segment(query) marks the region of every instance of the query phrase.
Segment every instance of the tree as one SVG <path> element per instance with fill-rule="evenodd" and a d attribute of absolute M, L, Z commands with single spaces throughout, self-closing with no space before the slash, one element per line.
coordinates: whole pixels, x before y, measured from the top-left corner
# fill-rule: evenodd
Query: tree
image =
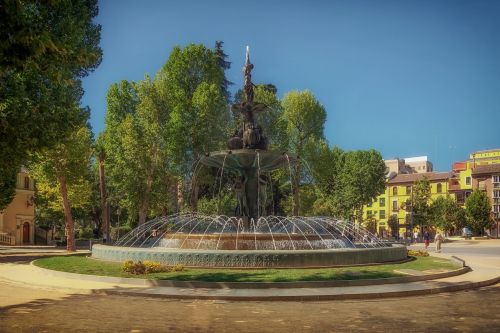
<path fill-rule="evenodd" d="M 167 61 L 157 74 L 155 84 L 162 89 L 162 96 L 168 96 L 167 105 L 171 113 L 169 124 L 169 137 L 174 170 L 178 178 L 177 206 L 181 206 L 183 188 L 189 177 L 195 163 L 205 152 L 225 148 L 230 126 L 230 115 L 224 92 L 221 88 L 224 84 L 224 70 L 220 65 L 220 59 L 214 51 L 202 45 L 191 44 L 182 49 L 177 46 L 173 49 Z M 197 187 L 197 180 L 193 178 L 193 186 Z"/>
<path fill-rule="evenodd" d="M 293 91 L 286 94 L 282 101 L 283 111 L 281 115 L 281 120 L 285 125 L 284 129 L 288 142 L 288 147 L 290 151 L 300 156 L 304 155 L 307 144 L 310 140 L 320 140 L 324 138 L 323 130 L 326 119 L 326 113 L 325 109 L 314 96 L 311 92 L 307 91 Z M 300 178 L 302 175 L 302 167 L 299 162 L 295 168 L 294 176 L 292 180 L 294 187 L 294 201 L 293 215 L 299 215 L 300 211 L 300 203 L 299 192 Z"/>
<path fill-rule="evenodd" d="M 105 168 L 106 153 L 102 135 L 98 137 L 97 142 L 95 146 L 95 154 L 97 158 L 99 179 L 100 208 L 101 214 L 102 227 L 103 239 L 107 242 L 111 241 L 110 235 L 111 231 L 110 226 L 109 202 L 108 201 L 106 185 Z"/>
<path fill-rule="evenodd" d="M 97 0 L 54 1 L 56 2 L 6 0 L 0 6 L 0 138 L 0 156 L 10 156 L 1 160 L 0 168 L 0 209 L 4 208 L 12 199 L 14 194 L 15 176 L 20 166 L 27 163 L 30 154 L 55 145 L 86 119 L 86 112 L 81 112 L 77 107 L 82 94 L 80 79 L 96 68 L 101 60 L 102 52 L 98 45 L 100 38 L 100 26 L 94 23 L 93 19 L 98 13 Z"/>
<path fill-rule="evenodd" d="M 478 234 L 483 235 L 484 229 L 489 228 L 492 226 L 493 221 L 491 217 L 491 205 L 488 197 L 485 191 L 478 190 L 474 190 L 470 196 L 466 199 L 465 204 L 466 223 L 469 228 L 474 232 Z"/>
<path fill-rule="evenodd" d="M 374 234 L 378 231 L 376 230 L 377 226 L 377 222 L 376 219 L 372 217 L 365 221 L 365 226 L 366 230 L 373 234 Z"/>
<path fill-rule="evenodd" d="M 385 175 L 386 169 L 385 164 L 380 153 L 372 149 L 366 151 L 360 150 L 356 151 L 346 152 L 343 161 L 341 172 L 339 177 L 340 187 L 341 187 L 338 205 L 345 218 L 356 214 L 357 221 L 361 220 L 363 206 L 371 202 L 385 190 Z"/>
<path fill-rule="evenodd" d="M 230 69 L 232 63 L 226 60 L 228 56 L 224 53 L 223 46 L 224 41 L 216 41 L 214 51 L 217 62 L 220 68 L 224 71 Z M 229 86 L 233 84 L 229 79 L 228 81 L 224 74 L 224 77 L 220 88 L 222 91 L 227 103 L 230 103 L 231 99 L 231 94 L 229 90 Z"/>
<path fill-rule="evenodd" d="M 119 198 L 120 205 L 126 207 L 131 217 L 138 216 L 139 224 L 144 223 L 149 213 L 158 214 L 165 214 L 171 194 L 171 182 L 168 153 L 169 149 L 168 132 L 168 125 L 170 113 L 165 100 L 167 96 L 161 94 L 155 82 L 148 77 L 136 84 L 124 81 L 119 84 L 113 84 L 108 91 L 108 111 L 106 117 L 106 127 L 104 135 L 105 148 L 108 161 L 108 177 L 113 196 Z"/>
<path fill-rule="evenodd" d="M 399 224 L 398 217 L 395 215 L 391 215 L 388 221 L 388 226 L 391 231 L 391 235 L 393 236 L 397 236 L 399 233 Z"/>
<path fill-rule="evenodd" d="M 76 251 L 75 240 L 75 229 L 72 209 L 83 207 L 89 203 L 90 197 L 90 184 L 89 179 L 92 151 L 92 135 L 89 127 L 83 126 L 78 129 L 55 146 L 50 149 L 47 149 L 37 154 L 36 161 L 32 166 L 32 172 L 37 182 L 37 193 L 46 198 L 51 198 L 49 206 L 54 210 L 63 211 L 65 220 L 65 234 L 67 238 L 67 251 Z"/>
<path fill-rule="evenodd" d="M 411 212 L 414 224 L 415 225 L 420 225 L 422 234 L 423 234 L 423 227 L 428 224 L 429 220 L 429 216 L 430 208 L 429 204 L 431 196 L 431 187 L 428 178 L 424 176 L 423 178 L 416 181 L 412 189 L 411 202 L 412 212 Z"/>
<path fill-rule="evenodd" d="M 448 196 L 444 197 L 440 196 L 430 204 L 430 221 L 432 225 L 446 232 L 451 233 L 455 230 L 459 230 L 465 226 L 465 211 L 452 197 Z"/>

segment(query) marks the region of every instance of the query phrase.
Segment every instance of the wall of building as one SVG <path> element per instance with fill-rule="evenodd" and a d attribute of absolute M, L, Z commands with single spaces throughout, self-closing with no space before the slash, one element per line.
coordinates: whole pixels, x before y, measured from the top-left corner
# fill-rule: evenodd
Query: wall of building
<path fill-rule="evenodd" d="M 35 208 L 33 203 L 34 187 L 33 179 L 25 178 L 29 176 L 24 172 L 19 172 L 17 176 L 16 194 L 13 200 L 5 210 L 0 215 L 0 233 L 5 233 L 11 236 L 15 237 L 15 245 L 30 244 L 34 244 L 35 227 L 34 222 Z M 29 227 L 29 234 L 28 239 L 23 239 L 23 229 L 26 222 Z"/>

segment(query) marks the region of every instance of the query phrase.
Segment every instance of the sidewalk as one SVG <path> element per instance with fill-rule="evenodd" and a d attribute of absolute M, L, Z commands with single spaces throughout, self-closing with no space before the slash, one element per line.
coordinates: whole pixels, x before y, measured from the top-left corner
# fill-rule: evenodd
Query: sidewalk
<path fill-rule="evenodd" d="M 292 288 L 246 289 L 227 289 L 160 287 L 140 286 L 134 284 L 106 282 L 106 277 L 98 277 L 95 281 L 83 279 L 76 279 L 59 276 L 52 276 L 36 266 L 24 264 L 6 263 L 0 265 L 0 280 L 33 288 L 39 288 L 83 294 L 97 293 L 182 299 L 230 300 L 235 301 L 294 301 L 317 300 L 362 299 L 389 297 L 400 297 L 448 292 L 476 288 L 500 282 L 500 262 L 474 259 L 474 261 L 469 261 L 465 255 L 466 264 L 472 268 L 471 272 L 457 276 L 434 280 L 407 283 L 366 286 L 338 287 L 310 288 Z M 436 256 L 450 258 L 444 254 L 436 254 Z"/>

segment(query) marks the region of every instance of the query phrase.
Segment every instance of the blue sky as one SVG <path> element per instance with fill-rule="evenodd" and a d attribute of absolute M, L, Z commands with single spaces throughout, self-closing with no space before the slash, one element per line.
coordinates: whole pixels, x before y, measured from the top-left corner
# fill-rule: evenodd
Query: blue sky
<path fill-rule="evenodd" d="M 252 61 L 255 65 L 253 81 L 257 83 L 274 83 L 280 96 L 291 90 L 310 89 L 328 112 L 325 134 L 330 144 L 349 150 L 375 148 L 386 158 L 428 155 L 438 171 L 448 171 L 453 161 L 466 159 L 471 151 L 500 147 L 500 1 L 421 0 L 370 1 L 349 0 L 341 1 L 190 1 L 99 1 L 100 12 L 97 21 L 102 27 L 103 62 L 97 70 L 84 79 L 85 94 L 82 103 L 92 109 L 91 124 L 96 133 L 103 129 L 106 105 L 105 98 L 109 85 L 120 80 L 141 80 L 146 72 L 153 76 L 166 60 L 173 46 L 200 42 L 212 48 L 216 40 L 222 40 L 233 67 L 227 72 L 228 79 L 234 82 L 233 91 L 241 86 L 245 47 L 250 44 Z"/>

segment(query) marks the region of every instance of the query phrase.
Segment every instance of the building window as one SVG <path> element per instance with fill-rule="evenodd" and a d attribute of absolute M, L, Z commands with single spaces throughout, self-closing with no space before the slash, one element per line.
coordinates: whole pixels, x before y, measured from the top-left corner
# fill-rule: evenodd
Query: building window
<path fill-rule="evenodd" d="M 436 188 L 437 192 L 437 193 L 441 193 L 442 191 L 442 184 L 440 183 L 437 184 L 437 190 Z"/>
<path fill-rule="evenodd" d="M 379 206 L 381 207 L 385 207 L 385 198 L 380 198 L 379 201 Z"/>
<path fill-rule="evenodd" d="M 398 201 L 396 200 L 394 200 L 392 204 L 392 210 L 397 212 L 398 210 Z"/>
<path fill-rule="evenodd" d="M 500 183 L 500 176 L 498 175 L 494 175 L 493 177 L 493 181 L 491 182 L 496 183 Z"/>
<path fill-rule="evenodd" d="M 394 195 L 398 195 L 398 190 L 397 186 L 394 186 L 392 190 L 393 194 Z"/>
<path fill-rule="evenodd" d="M 496 190 L 494 191 L 493 192 L 493 198 L 500 198 L 500 190 Z"/>
<path fill-rule="evenodd" d="M 373 211 L 369 210 L 367 212 L 367 217 L 369 220 L 372 216 L 372 212 Z"/>
<path fill-rule="evenodd" d="M 29 189 L 29 177 L 25 177 L 24 180 L 24 187 L 25 189 Z"/>
<path fill-rule="evenodd" d="M 409 186 L 406 186 L 406 195 L 411 195 L 411 185 L 407 185 Z"/>
<path fill-rule="evenodd" d="M 467 185 L 471 185 L 471 177 L 466 177 L 465 180 L 465 184 Z"/>
<path fill-rule="evenodd" d="M 380 210 L 379 213 L 379 219 L 385 219 L 386 217 L 385 210 Z"/>

